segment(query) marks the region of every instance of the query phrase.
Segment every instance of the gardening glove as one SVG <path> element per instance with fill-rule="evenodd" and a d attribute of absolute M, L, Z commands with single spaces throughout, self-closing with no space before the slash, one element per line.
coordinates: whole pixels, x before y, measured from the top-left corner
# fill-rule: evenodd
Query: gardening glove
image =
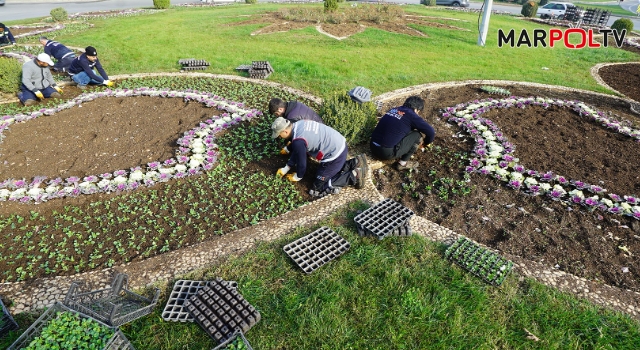
<path fill-rule="evenodd" d="M 286 155 L 290 154 L 290 149 L 289 151 L 288 147 L 291 143 L 291 141 L 290 141 L 288 142 L 287 142 L 286 146 L 281 149 L 280 152 L 281 155 Z"/>
<path fill-rule="evenodd" d="M 297 182 L 301 180 L 301 178 L 298 178 L 296 173 L 291 173 L 293 174 L 287 174 L 285 178 L 291 182 Z"/>
<path fill-rule="evenodd" d="M 290 167 L 288 166 L 286 166 L 277 170 L 276 176 L 280 178 L 284 176 L 290 169 Z"/>
<path fill-rule="evenodd" d="M 58 93 L 63 94 L 63 90 L 59 87 L 57 86 L 52 87 L 58 92 Z"/>
<path fill-rule="evenodd" d="M 103 83 L 105 85 L 108 87 L 110 87 L 114 86 L 114 83 L 112 81 L 108 80 L 104 80 Z"/>
<path fill-rule="evenodd" d="M 43 98 L 44 100 L 44 96 L 42 92 L 40 91 L 38 91 L 34 93 L 37 98 L 42 100 Z"/>

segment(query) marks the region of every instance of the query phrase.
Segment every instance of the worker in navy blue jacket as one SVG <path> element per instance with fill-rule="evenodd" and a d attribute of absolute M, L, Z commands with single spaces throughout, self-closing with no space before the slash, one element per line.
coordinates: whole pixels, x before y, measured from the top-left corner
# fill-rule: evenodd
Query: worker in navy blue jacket
<path fill-rule="evenodd" d="M 15 39 L 8 27 L 7 27 L 2 23 L 0 23 L 0 46 L 15 45 L 16 43 Z"/>
<path fill-rule="evenodd" d="M 69 74 L 80 89 L 85 89 L 88 84 L 112 86 L 115 85 L 108 78 L 97 57 L 97 52 L 95 48 L 91 46 L 88 46 L 83 54 L 74 59 L 68 69 Z M 95 74 L 94 67 L 98 71 L 100 75 Z"/>
<path fill-rule="evenodd" d="M 55 58 L 56 62 L 53 67 L 54 71 L 59 72 L 63 72 L 67 71 L 72 62 L 76 57 L 75 52 L 64 45 L 56 41 L 50 40 L 46 36 L 41 36 L 39 39 L 40 43 L 44 46 L 44 52 L 53 58 Z"/>
<path fill-rule="evenodd" d="M 418 96 L 412 96 L 407 98 L 402 106 L 391 109 L 381 118 L 372 133 L 371 138 L 370 148 L 374 157 L 382 160 L 393 159 L 399 159 L 397 166 L 398 170 L 414 169 L 419 165 L 414 161 L 410 161 L 411 157 L 423 142 L 423 133 L 425 138 L 423 143 L 428 145 L 432 143 L 435 137 L 435 129 L 417 114 L 424 109 L 424 100 Z"/>
<path fill-rule="evenodd" d="M 269 103 L 269 113 L 277 117 L 282 117 L 292 123 L 302 120 L 311 120 L 323 124 L 324 123 L 320 116 L 311 108 L 301 102 L 293 101 L 286 102 L 278 98 L 272 98 Z M 284 155 L 288 155 L 290 152 L 289 146 L 290 142 L 280 150 L 280 154 Z"/>

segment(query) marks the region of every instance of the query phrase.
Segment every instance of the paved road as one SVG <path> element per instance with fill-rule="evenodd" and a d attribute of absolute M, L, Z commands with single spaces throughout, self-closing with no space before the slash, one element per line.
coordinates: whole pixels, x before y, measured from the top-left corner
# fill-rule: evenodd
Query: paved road
<path fill-rule="evenodd" d="M 69 1 L 50 1 L 44 0 L 40 3 L 31 1 L 22 3 L 23 2 L 16 3 L 11 0 L 7 0 L 5 6 L 0 7 L 0 22 L 5 21 L 49 16 L 50 12 L 53 8 L 62 7 L 69 13 L 85 12 L 134 8 L 152 8 L 153 4 L 152 0 L 126 0 L 84 1 L 73 2 Z M 172 0 L 170 4 L 174 5 L 184 3 L 201 2 L 196 0 Z"/>
<path fill-rule="evenodd" d="M 35 3 L 39 0 L 22 0 L 26 3 L 16 3 L 11 0 L 8 0 L 6 5 L 0 8 L 0 21 L 17 20 L 29 18 L 48 16 L 52 8 L 63 7 L 70 13 L 132 8 L 152 7 L 152 0 L 126 0 L 84 1 L 80 2 L 47 0 L 41 0 L 41 3 Z M 505 11 L 517 14 L 519 14 L 521 9 L 521 5 L 508 5 L 494 2 L 493 6 L 493 10 Z M 640 0 L 627 0 L 622 3 L 625 8 L 635 8 L 640 4 Z M 419 4 L 420 0 L 385 0 L 388 2 L 400 3 Z M 170 3 L 174 5 L 184 3 L 199 3 L 199 0 L 172 0 Z M 640 18 L 632 18 L 635 30 L 640 29 Z M 475 2 L 471 2 L 470 8 L 479 9 L 483 3 Z M 619 17 L 611 15 L 608 25 L 610 25 Z"/>

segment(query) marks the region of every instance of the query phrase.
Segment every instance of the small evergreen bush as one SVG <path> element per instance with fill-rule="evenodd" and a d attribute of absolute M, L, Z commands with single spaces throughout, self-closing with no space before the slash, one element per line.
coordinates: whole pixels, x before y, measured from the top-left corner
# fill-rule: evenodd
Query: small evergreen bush
<path fill-rule="evenodd" d="M 170 6 L 170 0 L 153 0 L 154 7 L 157 9 L 168 9 Z"/>
<path fill-rule="evenodd" d="M 539 5 L 539 7 L 543 6 L 547 4 L 548 4 L 548 0 L 540 0 Z"/>
<path fill-rule="evenodd" d="M 538 9 L 538 4 L 534 1 L 533 0 L 526 2 L 522 7 L 521 14 L 525 17 L 535 17 Z"/>
<path fill-rule="evenodd" d="M 619 18 L 611 25 L 611 29 L 615 30 L 619 33 L 621 33 L 623 29 L 626 29 L 628 35 L 633 29 L 633 23 L 630 19 L 624 18 Z"/>
<path fill-rule="evenodd" d="M 337 10 L 338 8 L 338 1 L 336 0 L 324 0 L 324 11 L 327 12 L 333 12 Z"/>
<path fill-rule="evenodd" d="M 374 103 L 368 102 L 360 104 L 351 100 L 350 96 L 345 92 L 340 93 L 335 93 L 330 97 L 325 99 L 323 104 L 320 108 L 320 115 L 326 124 L 339 132 L 346 138 L 347 144 L 354 145 L 368 140 L 377 122 L 377 110 Z"/>
<path fill-rule="evenodd" d="M 250 4 L 256 4 L 257 2 L 257 0 L 245 0 L 245 3 Z"/>
<path fill-rule="evenodd" d="M 21 82 L 21 78 L 22 64 L 16 59 L 0 57 L 0 92 L 4 93 L 8 93 L 12 94 L 17 92 L 19 88 Z"/>
<path fill-rule="evenodd" d="M 54 21 L 58 22 L 62 22 L 67 20 L 68 19 L 68 15 L 67 11 L 63 8 L 61 7 L 57 7 L 59 8 L 55 8 L 50 11 L 50 14 Z"/>
<path fill-rule="evenodd" d="M 426 6 L 436 6 L 436 0 L 421 0 L 421 4 L 425 5 Z"/>

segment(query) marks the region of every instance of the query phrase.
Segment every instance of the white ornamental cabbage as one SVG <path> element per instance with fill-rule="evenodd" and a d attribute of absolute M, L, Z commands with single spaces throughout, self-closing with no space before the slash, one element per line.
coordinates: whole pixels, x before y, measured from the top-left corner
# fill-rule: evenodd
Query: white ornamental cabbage
<path fill-rule="evenodd" d="M 59 189 L 59 187 L 55 185 L 50 185 L 45 188 L 46 193 L 51 194 L 57 192 Z"/>
<path fill-rule="evenodd" d="M 187 167 L 183 164 L 177 164 L 175 167 L 176 172 L 185 172 L 187 169 Z"/>
<path fill-rule="evenodd" d="M 576 196 L 580 198 L 584 198 L 584 195 L 582 191 L 577 189 L 575 189 L 571 191 L 570 190 L 569 195 L 574 196 Z"/>
<path fill-rule="evenodd" d="M 0 189 L 0 199 L 6 199 L 11 193 L 12 192 L 6 189 Z"/>
<path fill-rule="evenodd" d="M 128 179 L 123 176 L 116 176 L 112 181 L 112 183 L 117 184 L 119 184 L 126 183 Z"/>
<path fill-rule="evenodd" d="M 143 179 L 144 178 L 144 174 L 141 170 L 137 170 L 133 172 L 132 172 L 129 177 L 131 181 L 139 181 Z"/>
<path fill-rule="evenodd" d="M 189 163 L 189 167 L 193 169 L 194 168 L 196 168 L 201 165 L 201 162 L 197 160 L 193 159 L 191 159 Z"/>
<path fill-rule="evenodd" d="M 531 177 L 527 177 L 524 181 L 524 184 L 528 186 L 533 186 L 538 184 L 538 181 L 534 179 L 536 178 Z"/>
<path fill-rule="evenodd" d="M 190 158 L 192 159 L 190 160 L 195 160 L 199 162 L 203 162 L 205 160 L 205 156 L 202 154 L 193 154 Z"/>
<path fill-rule="evenodd" d="M 32 197 L 35 197 L 42 193 L 42 189 L 35 187 L 28 190 L 27 194 Z"/>
<path fill-rule="evenodd" d="M 545 191 L 547 191 L 551 190 L 551 185 L 548 183 L 541 183 L 540 186 L 541 189 Z"/>
<path fill-rule="evenodd" d="M 620 205 L 625 212 L 626 213 L 631 213 L 632 209 L 632 206 L 625 202 L 622 202 Z"/>
<path fill-rule="evenodd" d="M 160 168 L 159 171 L 160 174 L 171 174 L 176 170 L 173 168 Z"/>
<path fill-rule="evenodd" d="M 522 180 L 524 176 L 521 173 L 517 172 L 511 172 L 510 176 L 512 180 L 520 181 Z"/>
<path fill-rule="evenodd" d="M 610 200 L 606 198 L 604 198 L 600 201 L 609 207 L 613 207 L 614 205 L 614 203 Z"/>

